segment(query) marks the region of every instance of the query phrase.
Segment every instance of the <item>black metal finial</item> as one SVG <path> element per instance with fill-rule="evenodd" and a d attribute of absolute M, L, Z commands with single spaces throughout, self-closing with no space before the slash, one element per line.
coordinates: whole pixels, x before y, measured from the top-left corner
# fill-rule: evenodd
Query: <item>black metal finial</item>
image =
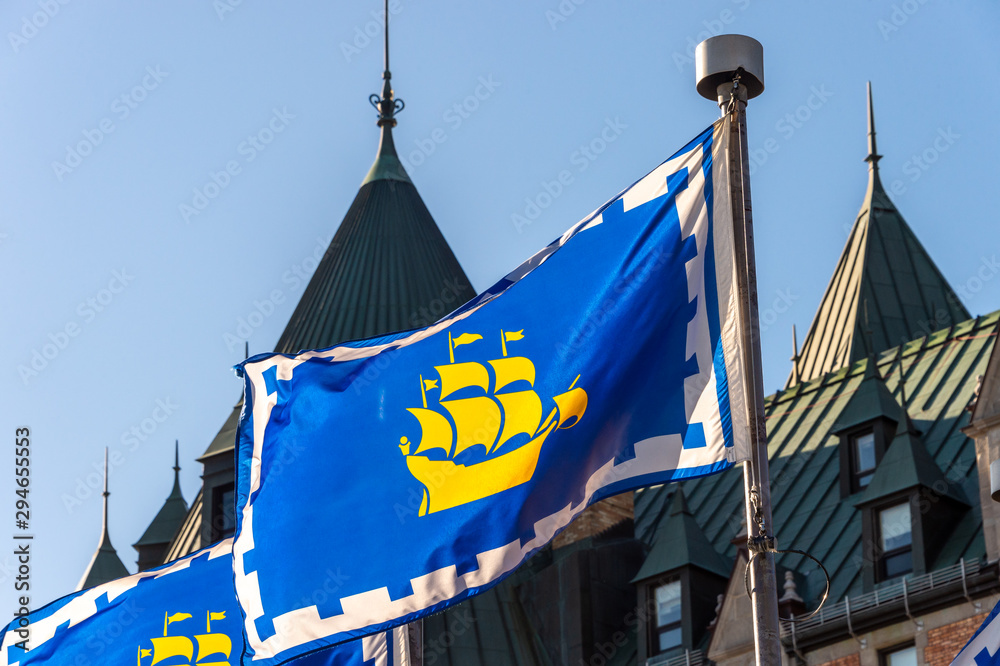
<path fill-rule="evenodd" d="M 793 384 L 798 384 L 800 380 L 799 368 L 798 368 L 800 356 L 797 338 L 796 326 L 793 324 L 792 328 L 793 348 L 793 354 L 790 360 L 793 362 Z"/>
<path fill-rule="evenodd" d="M 389 21 L 388 0 L 385 0 L 384 7 L 385 34 L 384 47 L 384 60 L 385 66 L 383 74 L 384 83 L 381 98 L 376 94 L 370 95 L 369 100 L 372 105 L 379 113 L 378 126 L 385 126 L 394 127 L 397 123 L 394 117 L 406 107 L 402 99 L 394 99 L 394 94 L 391 85 L 391 74 L 389 66 Z"/>
<path fill-rule="evenodd" d="M 102 495 L 103 501 L 103 513 L 102 536 L 102 548 L 105 543 L 110 545 L 108 525 L 108 499 L 110 495 L 108 481 L 109 474 L 108 461 L 108 447 L 106 447 L 104 458 L 104 486 Z"/>
<path fill-rule="evenodd" d="M 878 171 L 877 163 L 883 157 L 877 153 L 875 125 L 874 116 L 871 84 L 870 80 L 867 84 L 868 129 L 868 145 L 869 153 L 865 160 L 870 163 L 872 171 L 877 175 Z"/>

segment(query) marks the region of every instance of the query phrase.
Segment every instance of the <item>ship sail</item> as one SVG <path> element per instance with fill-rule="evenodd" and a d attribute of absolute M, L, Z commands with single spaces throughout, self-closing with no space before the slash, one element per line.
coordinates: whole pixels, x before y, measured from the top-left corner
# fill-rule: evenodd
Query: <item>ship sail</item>
<path fill-rule="evenodd" d="M 190 662 L 193 658 L 194 652 L 194 644 L 189 638 L 182 636 L 164 636 L 150 639 L 153 645 L 153 658 L 151 664 L 153 666 L 165 660 L 177 657 L 183 657 Z"/>
<path fill-rule="evenodd" d="M 587 393 L 581 388 L 578 387 L 552 397 L 559 410 L 558 428 L 563 429 L 567 429 L 573 427 L 583 415 L 586 410 L 587 404 Z"/>
<path fill-rule="evenodd" d="M 424 452 L 434 448 L 442 448 L 447 456 L 451 446 L 453 434 L 452 428 L 446 417 L 436 411 L 420 408 L 407 408 L 409 412 L 415 416 L 420 424 L 422 431 L 421 438 L 415 450 L 411 451 L 410 455 Z"/>
<path fill-rule="evenodd" d="M 459 390 L 474 386 L 480 387 L 483 391 L 487 391 L 489 387 L 489 375 L 485 366 L 474 362 L 465 362 L 439 366 L 434 366 L 441 378 L 440 399 L 444 399 Z"/>
<path fill-rule="evenodd" d="M 232 643 L 230 639 L 227 635 L 218 633 L 212 634 L 203 634 L 195 636 L 198 646 L 198 657 L 197 661 L 202 664 L 207 663 L 201 661 L 207 656 L 219 654 L 223 654 L 227 661 L 230 656 L 232 648 Z"/>
<path fill-rule="evenodd" d="M 507 357 L 488 361 L 493 368 L 496 377 L 495 392 L 498 392 L 507 386 L 518 381 L 527 381 L 533 387 L 535 378 L 535 368 L 532 362 L 527 357 Z"/>
<path fill-rule="evenodd" d="M 465 450 L 478 444 L 483 444 L 488 451 L 493 447 L 500 432 L 502 418 L 499 405 L 492 399 L 488 397 L 474 397 L 455 400 L 443 401 L 439 403 L 451 414 L 456 426 L 456 439 L 454 453 L 449 457 L 453 458 Z"/>
<path fill-rule="evenodd" d="M 520 391 L 496 395 L 495 397 L 503 407 L 504 420 L 502 432 L 495 446 L 489 449 L 489 454 L 501 447 L 514 437 L 520 434 L 527 434 L 530 438 L 537 432 L 542 416 L 542 404 L 538 395 L 533 391 Z"/>

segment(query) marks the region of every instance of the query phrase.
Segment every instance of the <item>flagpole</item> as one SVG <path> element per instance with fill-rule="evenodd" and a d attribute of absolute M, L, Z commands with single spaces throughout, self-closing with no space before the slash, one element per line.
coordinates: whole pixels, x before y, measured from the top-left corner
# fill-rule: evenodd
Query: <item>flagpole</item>
<path fill-rule="evenodd" d="M 782 663 L 774 563 L 775 542 L 770 497 L 759 323 L 746 119 L 747 101 L 763 92 L 763 47 L 755 39 L 740 35 L 721 35 L 704 41 L 696 48 L 696 75 L 698 92 L 704 97 L 717 101 L 730 127 L 730 140 L 726 147 L 734 234 L 734 249 L 741 335 L 740 345 L 745 371 L 750 448 L 749 460 L 744 463 L 744 477 L 752 598 L 756 664 L 760 666 L 775 666 Z"/>

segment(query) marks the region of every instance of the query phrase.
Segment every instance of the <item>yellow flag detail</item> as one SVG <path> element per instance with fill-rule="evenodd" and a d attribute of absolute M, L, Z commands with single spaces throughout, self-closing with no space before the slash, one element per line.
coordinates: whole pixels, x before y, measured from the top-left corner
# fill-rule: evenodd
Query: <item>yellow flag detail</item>
<path fill-rule="evenodd" d="M 522 340 L 524 337 L 523 332 L 523 328 L 522 330 L 509 332 L 504 332 L 504 337 L 506 342 Z"/>
<path fill-rule="evenodd" d="M 457 347 L 463 345 L 469 344 L 482 339 L 482 335 L 476 334 L 465 333 L 458 336 L 453 339 L 453 347 Z"/>
<path fill-rule="evenodd" d="M 424 380 L 424 385 L 426 391 L 431 389 L 438 388 L 438 380 Z"/>
<path fill-rule="evenodd" d="M 188 619 L 192 617 L 189 613 L 176 613 L 167 617 L 167 624 Z"/>
<path fill-rule="evenodd" d="M 215 620 L 221 620 L 225 619 L 225 611 L 221 612 L 210 612 L 210 619 L 214 621 Z"/>
<path fill-rule="evenodd" d="M 148 657 L 152 655 L 152 650 L 150 649 L 140 649 L 140 658 L 143 658 Z"/>

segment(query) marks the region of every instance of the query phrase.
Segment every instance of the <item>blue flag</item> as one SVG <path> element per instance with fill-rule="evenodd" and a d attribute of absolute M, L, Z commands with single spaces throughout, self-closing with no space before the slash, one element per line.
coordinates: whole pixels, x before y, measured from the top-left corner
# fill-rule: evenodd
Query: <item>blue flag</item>
<path fill-rule="evenodd" d="M 242 617 L 233 592 L 232 563 L 232 538 L 161 568 L 154 569 L 69 595 L 8 624 L 0 635 L 0 650 L 4 664 L 63 666 L 149 666 L 153 664 L 238 664 L 243 644 Z M 294 666 L 406 666 L 405 629 L 373 635 L 295 660 Z M 314 596 L 318 597 L 339 586 L 341 575 L 333 572 Z"/>
<path fill-rule="evenodd" d="M 951 663 L 951 666 L 1000 666 L 1000 603 L 998 603 L 969 641 Z"/>
<path fill-rule="evenodd" d="M 427 328 L 292 355 L 260 354 L 238 367 L 245 378 L 245 403 L 237 437 L 238 531 L 234 548 L 237 594 L 246 618 L 247 654 L 253 662 L 272 666 L 314 649 L 385 629 L 441 609 L 495 585 L 596 500 L 642 486 L 715 473 L 745 458 L 746 418 L 738 353 L 731 213 L 725 156 L 728 126 L 719 121 L 660 166 L 565 233 L 472 302 Z M 323 602 L 302 602 L 334 564 L 348 577 L 340 591 Z"/>

